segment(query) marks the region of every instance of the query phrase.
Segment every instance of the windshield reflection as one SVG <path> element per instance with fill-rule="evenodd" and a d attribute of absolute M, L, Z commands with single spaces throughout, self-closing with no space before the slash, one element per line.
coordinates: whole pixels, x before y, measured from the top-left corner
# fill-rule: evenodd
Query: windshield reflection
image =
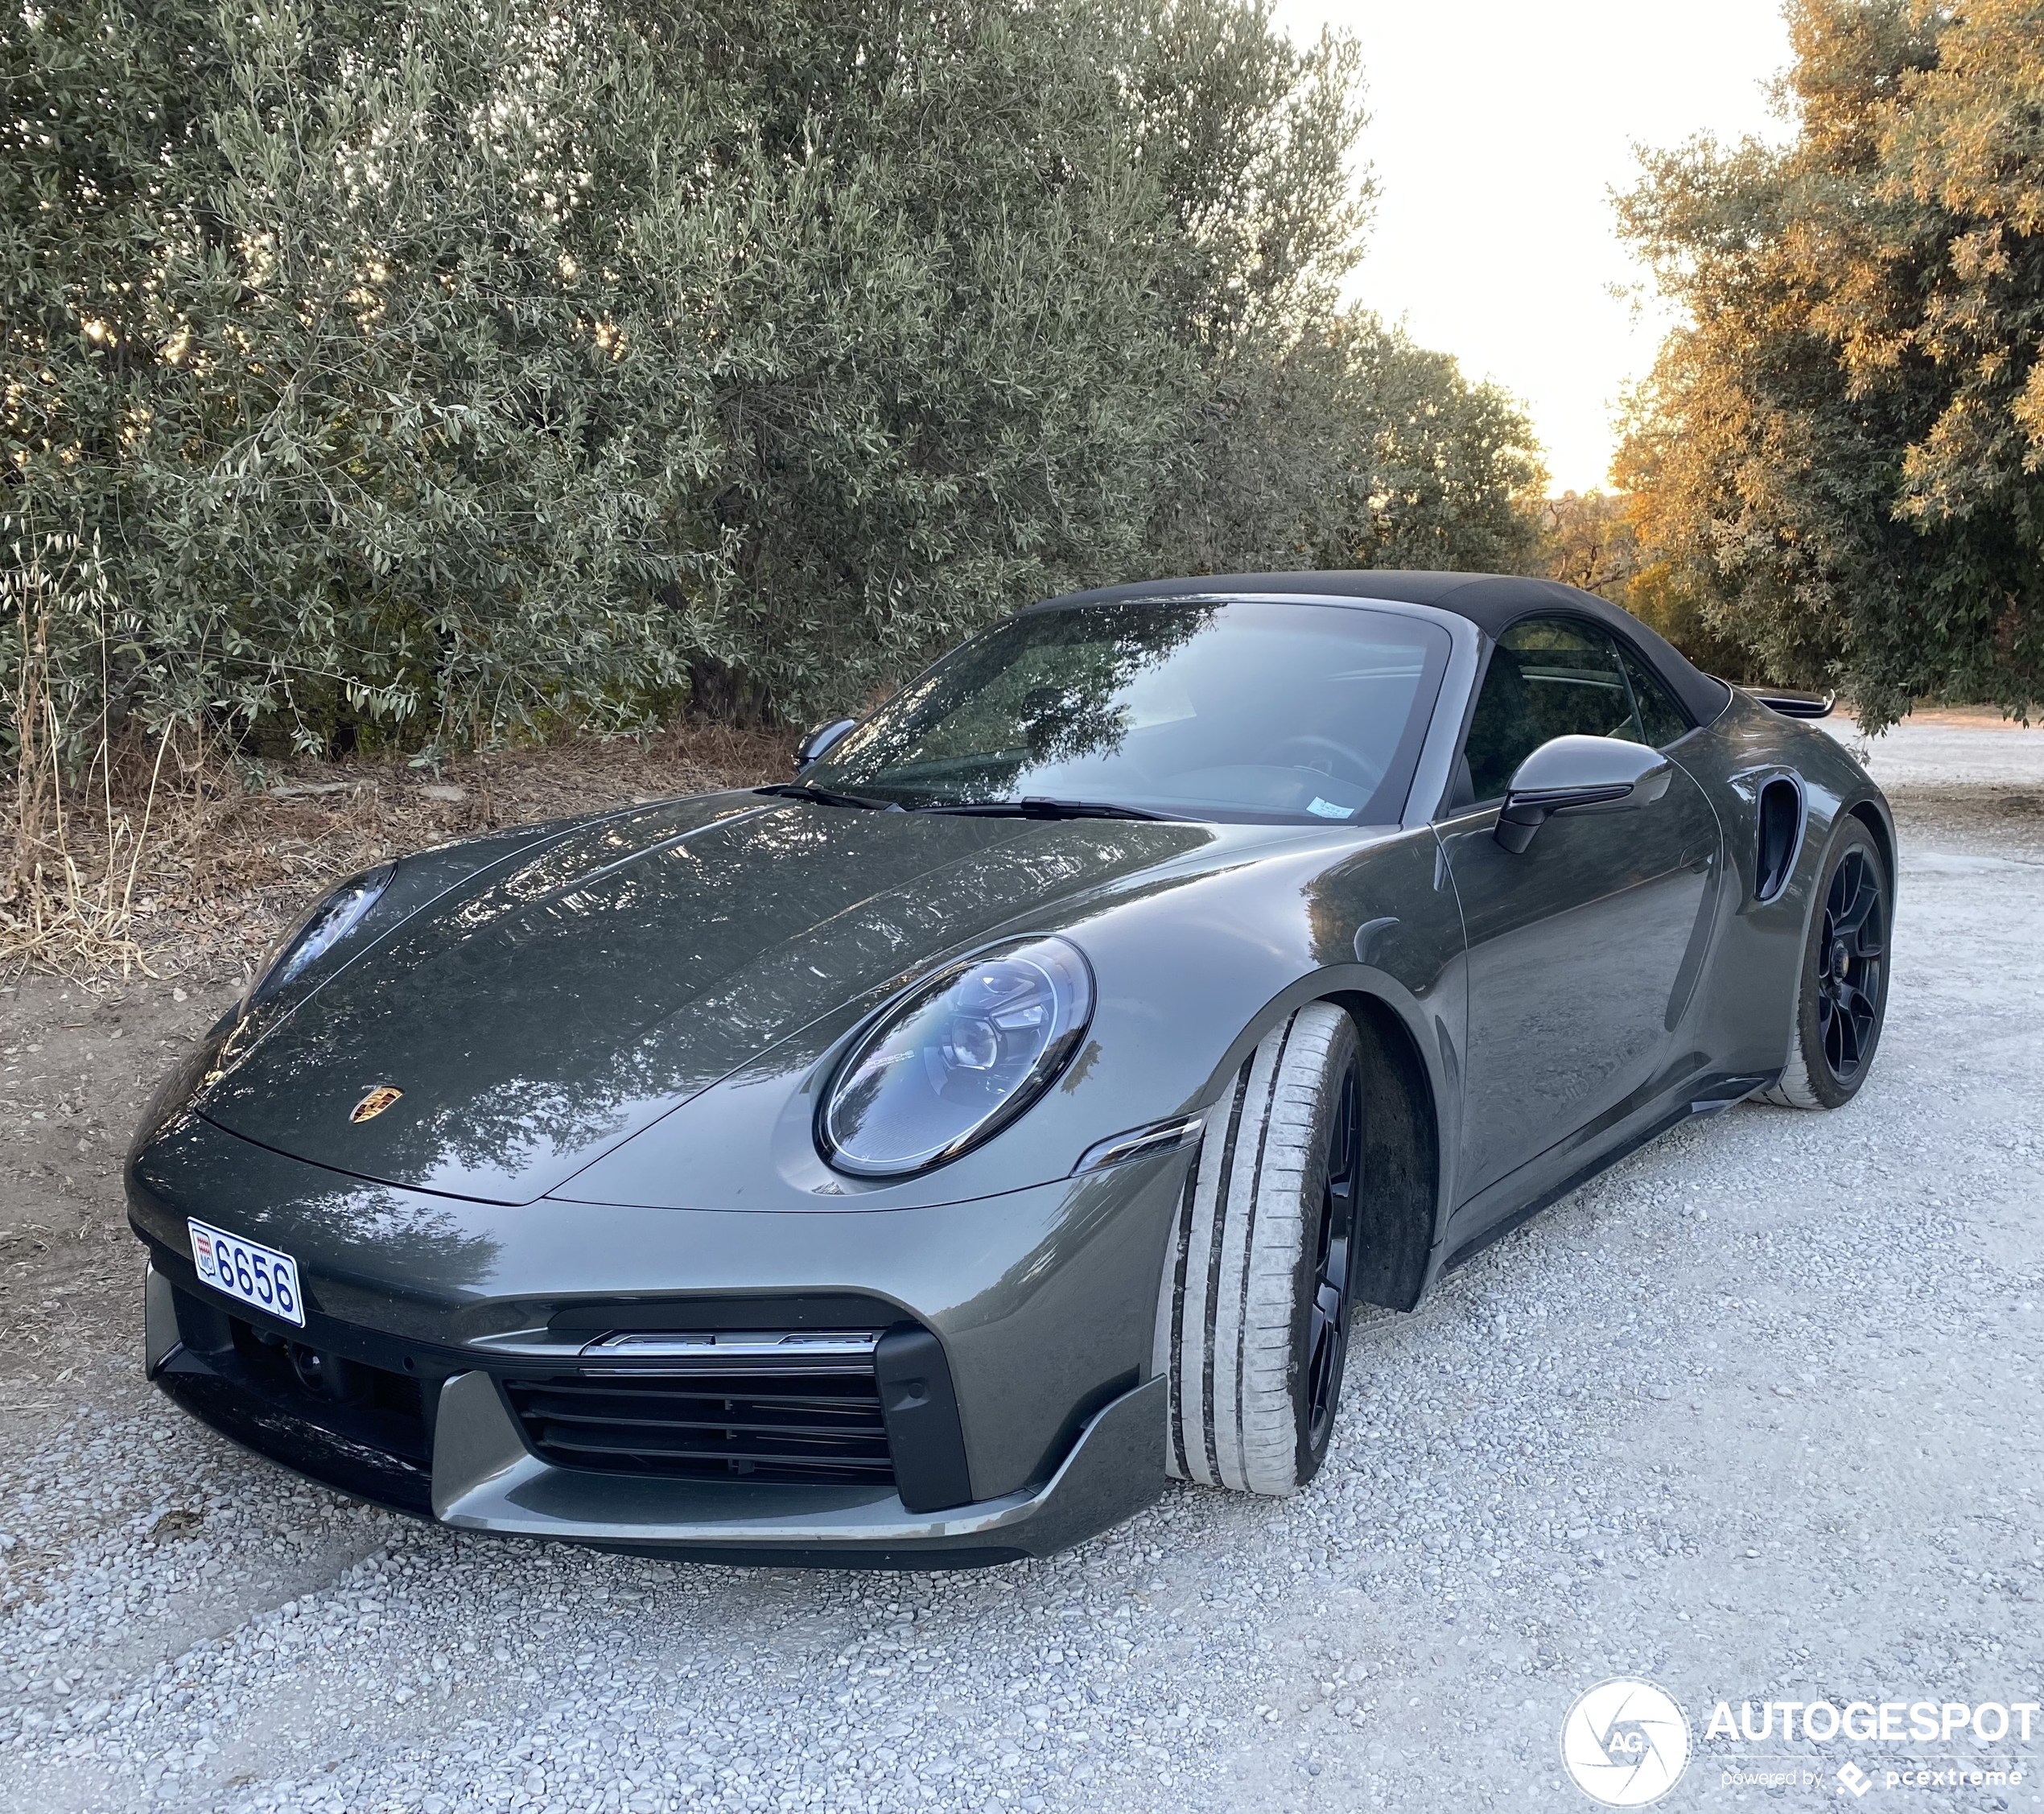
<path fill-rule="evenodd" d="M 1378 824 L 1397 818 L 1449 650 L 1447 633 L 1428 623 L 1363 606 L 1240 601 L 1224 603 L 1135 603 L 1052 608 L 1025 613 L 966 645 L 906 689 L 806 773 L 805 781 L 917 809 L 992 802 L 1083 801 L 1200 819 Z"/>

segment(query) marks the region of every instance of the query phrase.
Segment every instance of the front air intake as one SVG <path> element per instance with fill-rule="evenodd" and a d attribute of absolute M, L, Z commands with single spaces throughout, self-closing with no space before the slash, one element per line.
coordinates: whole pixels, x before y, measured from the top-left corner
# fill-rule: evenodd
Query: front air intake
<path fill-rule="evenodd" d="M 874 1359 L 880 1331 L 833 1331 L 789 1336 L 740 1334 L 613 1335 L 590 1344 L 577 1371 L 505 1377 L 503 1387 L 534 1453 L 559 1467 L 694 1479 L 893 1484 L 894 1473 Z"/>

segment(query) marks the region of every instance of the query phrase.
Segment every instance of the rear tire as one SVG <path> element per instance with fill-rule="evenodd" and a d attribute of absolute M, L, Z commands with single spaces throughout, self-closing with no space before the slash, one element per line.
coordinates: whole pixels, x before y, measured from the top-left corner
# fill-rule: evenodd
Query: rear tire
<path fill-rule="evenodd" d="M 1846 819 L 1819 873 L 1817 898 L 1805 950 L 1787 1059 L 1781 1079 L 1762 1098 L 1777 1106 L 1829 1110 L 1842 1106 L 1856 1095 L 1871 1066 L 1885 1018 L 1892 887 L 1879 848 L 1866 825 L 1855 818 Z"/>
<path fill-rule="evenodd" d="M 1322 1465 L 1338 1404 L 1348 1338 L 1362 1148 L 1360 1044 L 1354 1020 L 1337 1005 L 1317 1002 L 1300 1010 L 1259 1044 L 1210 1118 L 1180 1206 L 1160 1291 L 1155 1365 L 1169 1379 L 1167 1468 L 1173 1477 L 1265 1494 L 1288 1494 L 1310 1480 Z"/>

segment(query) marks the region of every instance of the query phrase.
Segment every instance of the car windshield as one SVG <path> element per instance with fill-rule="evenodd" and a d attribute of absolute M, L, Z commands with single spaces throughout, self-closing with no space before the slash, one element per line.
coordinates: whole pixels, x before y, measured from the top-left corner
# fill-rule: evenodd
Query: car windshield
<path fill-rule="evenodd" d="M 1239 601 L 1192 604 L 1128 602 L 1059 607 L 1027 612 L 968 642 L 909 686 L 804 773 L 806 784 L 916 810 L 1045 802 L 1092 803 L 1193 819 L 1313 823 L 1383 823 L 1398 819 L 1451 645 L 1444 630 L 1413 617 L 1355 605 Z"/>

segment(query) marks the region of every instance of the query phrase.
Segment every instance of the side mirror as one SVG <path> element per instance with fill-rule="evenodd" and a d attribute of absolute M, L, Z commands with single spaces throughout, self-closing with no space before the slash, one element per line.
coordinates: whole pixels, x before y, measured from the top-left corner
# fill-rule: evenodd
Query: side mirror
<path fill-rule="evenodd" d="M 812 731 L 797 748 L 794 756 L 794 767 L 798 773 L 820 758 L 853 729 L 856 728 L 857 720 L 847 718 L 830 722 Z"/>
<path fill-rule="evenodd" d="M 1529 754 L 1514 773 L 1494 834 L 1498 844 L 1515 855 L 1527 851 L 1540 826 L 1556 813 L 1630 811 L 1659 798 L 1666 791 L 1671 775 L 1668 760 L 1650 747 L 1612 738 L 1574 735 L 1555 738 Z"/>

